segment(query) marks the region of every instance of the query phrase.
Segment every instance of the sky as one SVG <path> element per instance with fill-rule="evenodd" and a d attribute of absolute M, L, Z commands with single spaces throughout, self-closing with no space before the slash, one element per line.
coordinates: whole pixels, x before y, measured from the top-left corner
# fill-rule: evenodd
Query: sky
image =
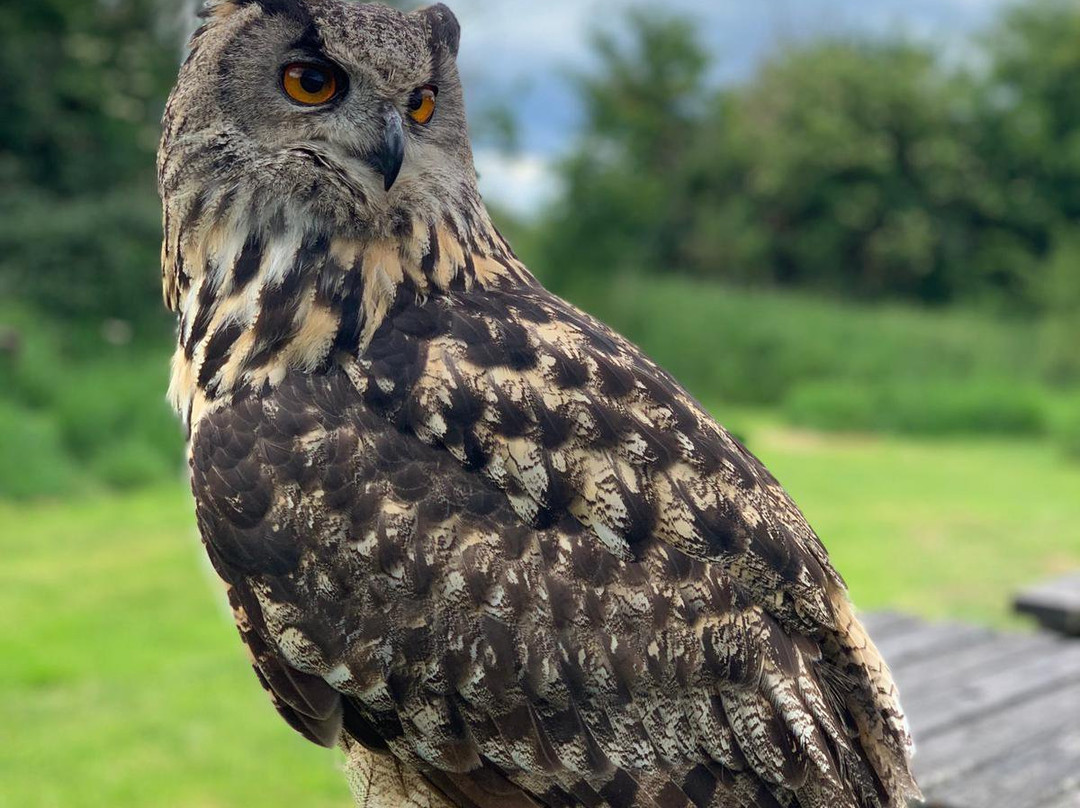
<path fill-rule="evenodd" d="M 470 106 L 475 116 L 492 105 L 509 101 L 517 116 L 520 130 L 520 152 L 509 156 L 480 141 L 475 155 L 485 197 L 526 217 L 558 193 L 553 165 L 572 144 L 580 115 L 568 73 L 590 69 L 589 34 L 598 27 L 614 27 L 636 0 L 446 0 L 462 23 L 463 35 L 459 61 Z M 718 82 L 736 82 L 747 77 L 770 52 L 789 44 L 825 35 L 877 35 L 900 34 L 933 43 L 948 58 L 963 60 L 971 55 L 971 37 L 991 21 L 995 13 L 1010 0 L 665 0 L 660 9 L 696 18 L 702 41 L 714 58 L 714 79 Z"/>

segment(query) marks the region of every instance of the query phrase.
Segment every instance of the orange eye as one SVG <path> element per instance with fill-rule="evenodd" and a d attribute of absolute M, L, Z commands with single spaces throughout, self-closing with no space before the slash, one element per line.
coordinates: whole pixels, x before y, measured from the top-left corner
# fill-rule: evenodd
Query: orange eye
<path fill-rule="evenodd" d="M 338 90 L 338 81 L 333 69 L 323 65 L 310 63 L 294 63 L 287 66 L 283 72 L 282 85 L 287 95 L 295 101 L 306 106 L 316 106 L 324 104 L 333 99 Z"/>
<path fill-rule="evenodd" d="M 429 85 L 415 91 L 410 98 L 408 109 L 410 117 L 418 123 L 425 125 L 431 121 L 436 109 L 436 100 L 438 92 L 436 87 Z"/>

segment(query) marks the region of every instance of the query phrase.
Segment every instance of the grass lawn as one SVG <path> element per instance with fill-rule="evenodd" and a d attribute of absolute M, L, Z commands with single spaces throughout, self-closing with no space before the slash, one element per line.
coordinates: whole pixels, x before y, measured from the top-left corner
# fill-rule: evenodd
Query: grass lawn
<path fill-rule="evenodd" d="M 1012 440 L 964 440 L 918 441 L 909 439 L 803 433 L 751 418 L 744 427 L 735 415 L 736 424 L 753 449 L 788 488 L 826 544 L 834 562 L 849 584 L 854 601 L 864 610 L 893 608 L 931 617 L 955 617 L 1003 625 L 1020 625 L 1011 615 L 1011 595 L 1021 586 L 1080 568 L 1080 465 L 1055 446 Z"/>
<path fill-rule="evenodd" d="M 346 806 L 350 803 L 337 770 L 337 754 L 308 746 L 277 718 L 251 674 L 198 546 L 186 493 L 180 485 L 129 496 L 38 506 L 0 505 L 0 804 L 3 808 L 171 806 L 186 808 Z M 1080 565 L 1080 466 L 1067 464 L 1052 448 L 1016 442 L 931 442 L 802 434 L 751 414 L 732 412 L 727 417 L 788 486 L 824 538 L 863 609 L 892 607 L 934 616 L 951 615 L 998 623 L 1008 622 L 1007 598 L 1016 586 Z"/>
<path fill-rule="evenodd" d="M 64 505 L 31 507 L 0 504 L 0 729 L 0 807 L 5 808 L 224 808 L 256 805 L 322 808 L 350 805 L 334 753 L 311 746 L 281 723 L 255 680 L 228 619 L 220 590 L 203 560 L 185 490 L 179 485 L 150 493 Z"/>

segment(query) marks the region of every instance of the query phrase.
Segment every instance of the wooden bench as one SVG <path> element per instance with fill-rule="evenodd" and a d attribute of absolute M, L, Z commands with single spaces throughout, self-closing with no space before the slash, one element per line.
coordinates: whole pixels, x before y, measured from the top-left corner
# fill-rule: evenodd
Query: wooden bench
<path fill-rule="evenodd" d="M 917 744 L 915 770 L 927 799 L 927 808 L 1080 808 L 1080 642 L 1049 633 L 1010 633 L 954 622 L 933 623 L 902 615 L 889 613 L 869 615 L 865 621 L 895 675 Z"/>
<path fill-rule="evenodd" d="M 1046 629 L 1074 636 L 1080 636 L 1080 572 L 1041 584 L 1020 593 L 1015 600 L 1015 608 L 1019 612 L 1033 617 Z"/>

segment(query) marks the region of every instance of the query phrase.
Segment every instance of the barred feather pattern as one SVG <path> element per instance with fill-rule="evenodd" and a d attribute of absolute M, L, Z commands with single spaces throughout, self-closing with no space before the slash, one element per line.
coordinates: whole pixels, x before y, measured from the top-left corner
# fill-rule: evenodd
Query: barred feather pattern
<path fill-rule="evenodd" d="M 313 743 L 344 748 L 357 804 L 373 808 L 897 808 L 918 791 L 909 773 L 910 739 L 889 671 L 856 617 L 822 544 L 777 481 L 675 381 L 626 340 L 540 286 L 492 225 L 478 192 L 456 59 L 461 28 L 441 4 L 407 15 L 379 4 L 314 0 L 211 0 L 166 109 L 158 168 L 164 207 L 163 290 L 179 324 L 169 397 L 189 430 L 192 485 L 203 544 L 223 581 L 256 675 L 285 721 Z M 334 63 L 352 80 L 340 103 L 302 109 L 283 100 L 278 86 L 282 58 Z M 379 174 L 387 130 L 417 87 L 438 86 L 438 113 L 428 126 L 402 117 L 405 149 L 396 179 Z"/>
<path fill-rule="evenodd" d="M 243 296 L 206 296 L 215 308 L 183 379 L 210 379 L 210 385 L 174 383 L 179 406 L 196 398 L 190 463 L 199 524 L 209 555 L 225 583 L 257 674 L 287 722 L 315 743 L 346 746 L 360 805 L 513 806 L 897 808 L 918 791 L 909 772 L 910 740 L 889 671 L 860 625 L 821 543 L 775 479 L 674 381 L 628 342 L 536 284 L 493 230 L 487 239 L 459 240 L 465 228 L 453 223 L 413 228 L 409 243 L 360 245 L 290 233 L 288 247 L 261 243 L 255 256 L 230 247 L 194 276 L 196 287 L 217 271 L 224 286 L 242 269 L 263 303 L 247 314 L 228 307 Z M 229 355 L 212 377 L 198 366 L 209 342 L 230 326 L 230 339 L 249 353 Z M 255 348 L 268 301 L 282 298 L 278 341 Z M 321 301 L 327 337 L 312 341 L 304 329 L 313 301 Z"/>
<path fill-rule="evenodd" d="M 378 754 L 345 736 L 342 745 L 347 757 L 346 769 L 349 784 L 357 808 L 379 808 L 383 806 L 393 806 L 397 808 L 455 808 L 446 796 L 434 788 L 424 777 L 414 770 L 406 767 L 391 755 Z"/>

